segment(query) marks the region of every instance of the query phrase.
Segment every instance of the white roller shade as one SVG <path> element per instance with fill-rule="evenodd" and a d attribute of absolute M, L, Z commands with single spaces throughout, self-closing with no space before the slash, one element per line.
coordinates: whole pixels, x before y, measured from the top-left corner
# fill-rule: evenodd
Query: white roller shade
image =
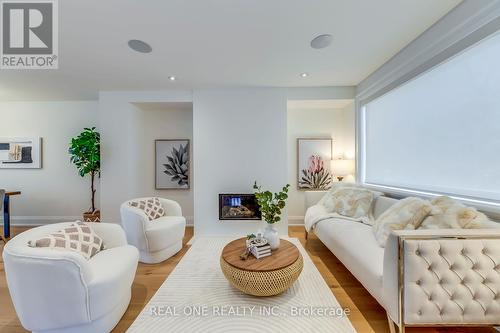
<path fill-rule="evenodd" d="M 363 123 L 364 131 L 362 140 L 363 162 L 361 166 L 364 182 L 374 184 L 414 189 L 496 201 L 500 201 L 500 34 L 496 34 L 453 58 L 369 103 L 364 106 Z"/>

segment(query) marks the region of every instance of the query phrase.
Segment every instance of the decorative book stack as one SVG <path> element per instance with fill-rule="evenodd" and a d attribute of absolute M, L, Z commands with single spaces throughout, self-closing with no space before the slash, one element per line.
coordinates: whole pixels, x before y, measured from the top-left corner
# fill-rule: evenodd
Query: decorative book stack
<path fill-rule="evenodd" d="M 261 237 L 257 237 L 247 240 L 247 251 L 251 253 L 255 258 L 259 259 L 271 255 L 271 248 L 267 240 Z"/>
<path fill-rule="evenodd" d="M 266 245 L 254 246 L 251 249 L 251 251 L 252 255 L 253 255 L 258 259 L 271 255 L 271 249 L 269 244 L 264 244 Z"/>

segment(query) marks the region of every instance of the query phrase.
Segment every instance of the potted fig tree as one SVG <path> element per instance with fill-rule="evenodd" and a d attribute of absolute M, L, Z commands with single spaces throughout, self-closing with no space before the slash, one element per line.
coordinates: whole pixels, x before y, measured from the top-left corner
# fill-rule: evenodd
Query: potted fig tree
<path fill-rule="evenodd" d="M 70 160 L 76 167 L 80 176 L 83 177 L 90 175 L 91 203 L 89 210 L 83 213 L 83 220 L 89 222 L 100 222 L 100 211 L 96 209 L 95 202 L 95 195 L 96 191 L 95 186 L 95 177 L 100 175 L 100 135 L 93 126 L 92 128 L 86 128 L 76 137 L 72 139 L 69 148 Z"/>

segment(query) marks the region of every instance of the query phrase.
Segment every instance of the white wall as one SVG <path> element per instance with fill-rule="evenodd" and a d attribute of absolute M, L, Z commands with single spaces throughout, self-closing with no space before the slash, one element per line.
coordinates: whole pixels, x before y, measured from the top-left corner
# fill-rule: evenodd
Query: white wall
<path fill-rule="evenodd" d="M 159 195 L 171 197 L 180 202 L 188 219 L 195 215 L 199 225 L 197 233 L 213 234 L 230 233 L 239 235 L 255 231 L 259 224 L 255 222 L 218 222 L 217 194 L 221 192 L 252 192 L 253 181 L 257 180 L 274 191 L 278 190 L 288 181 L 287 142 L 287 96 L 291 94 L 290 89 L 271 88 L 249 89 L 195 90 L 196 102 L 191 112 L 184 113 L 174 107 L 164 108 L 165 104 L 177 105 L 194 104 L 193 92 L 188 90 L 150 91 L 130 91 L 100 92 L 99 102 L 0 102 L 0 136 L 43 136 L 43 170 L 0 170 L 0 187 L 23 190 L 23 195 L 12 199 L 13 223 L 40 224 L 78 218 L 89 205 L 88 180 L 80 178 L 69 161 L 67 149 L 70 138 L 78 134 L 84 127 L 97 125 L 101 134 L 102 169 L 98 199 L 103 221 L 120 222 L 119 206 L 124 201 L 138 196 Z M 187 137 L 191 130 L 192 139 L 193 187 L 190 191 L 158 191 L 154 189 L 154 138 Z M 348 89 L 312 88 L 291 89 L 294 97 L 307 99 L 311 96 L 352 98 L 352 87 Z M 280 232 L 286 235 L 287 227 L 285 220 L 280 226 Z M 192 205 L 195 199 L 197 203 L 196 212 Z"/>
<path fill-rule="evenodd" d="M 139 110 L 137 103 L 183 103 L 192 101 L 192 92 L 184 90 L 171 90 L 169 91 L 150 91 L 142 92 L 132 91 L 110 92 L 100 92 L 99 99 L 99 121 L 101 132 L 101 154 L 102 158 L 101 173 L 101 215 L 104 222 L 120 223 L 120 217 L 119 206 L 125 201 L 148 193 L 155 195 L 154 182 L 148 192 L 142 181 L 150 182 L 154 177 L 143 176 L 143 172 L 150 172 L 150 168 L 143 167 L 144 163 L 152 163 L 139 160 L 143 149 L 149 149 L 155 143 L 151 142 L 143 145 L 141 137 L 144 131 L 137 124 L 143 122 L 142 116 L 144 112 Z"/>
<path fill-rule="evenodd" d="M 342 135 L 343 140 L 343 144 L 344 158 L 349 159 L 356 159 L 356 116 L 355 105 L 354 101 L 342 109 L 343 118 Z M 348 181 L 356 181 L 355 177 L 349 177 L 345 179 Z"/>
<path fill-rule="evenodd" d="M 22 191 L 22 195 L 11 197 L 11 224 L 42 224 L 61 221 L 73 220 L 81 217 L 81 213 L 87 210 L 90 206 L 90 178 L 81 178 L 77 173 L 76 168 L 69 162 L 68 147 L 71 138 L 77 135 L 86 127 L 97 126 L 97 119 L 98 103 L 91 101 L 77 101 L 73 102 L 6 102 L 0 103 L 0 137 L 26 137 L 41 136 L 43 140 L 42 147 L 42 169 L 0 169 L 0 188 Z"/>
<path fill-rule="evenodd" d="M 150 196 L 159 196 L 177 201 L 181 206 L 188 223 L 192 224 L 193 220 L 193 192 L 194 182 L 191 178 L 190 189 L 186 190 L 155 190 L 155 152 L 154 141 L 157 139 L 189 139 L 192 143 L 193 122 L 192 103 L 138 103 L 135 120 L 136 132 L 136 154 L 133 159 L 140 164 L 138 166 L 141 170 L 136 173 L 132 179 L 135 183 L 135 189 L 137 197 Z"/>
<path fill-rule="evenodd" d="M 355 141 L 354 102 L 350 101 L 341 103 L 332 102 L 327 104 L 312 101 L 298 103 L 290 102 L 288 108 L 287 126 L 288 148 L 288 181 L 291 185 L 289 196 L 288 215 L 289 224 L 303 224 L 305 212 L 305 191 L 297 189 L 297 138 L 323 137 L 331 137 L 333 140 L 333 151 L 334 157 L 354 158 Z M 344 181 L 353 181 L 354 177 L 350 176 Z"/>
<path fill-rule="evenodd" d="M 287 183 L 286 91 L 278 88 L 245 89 L 195 90 L 193 98 L 194 106 L 193 149 L 194 167 L 195 234 L 199 235 L 210 234 L 222 234 L 243 235 L 256 231 L 263 223 L 252 221 L 218 221 L 218 193 L 253 193 L 252 187 L 254 180 L 273 191 L 277 191 Z M 287 234 L 287 221 L 285 220 L 277 225 L 281 234 Z"/>

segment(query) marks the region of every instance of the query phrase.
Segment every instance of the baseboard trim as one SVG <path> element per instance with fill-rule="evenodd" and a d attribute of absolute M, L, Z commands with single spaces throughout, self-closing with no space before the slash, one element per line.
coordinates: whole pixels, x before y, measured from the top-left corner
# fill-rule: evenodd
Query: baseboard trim
<path fill-rule="evenodd" d="M 291 226 L 297 226 L 304 225 L 304 216 L 288 216 L 288 225 Z"/>

